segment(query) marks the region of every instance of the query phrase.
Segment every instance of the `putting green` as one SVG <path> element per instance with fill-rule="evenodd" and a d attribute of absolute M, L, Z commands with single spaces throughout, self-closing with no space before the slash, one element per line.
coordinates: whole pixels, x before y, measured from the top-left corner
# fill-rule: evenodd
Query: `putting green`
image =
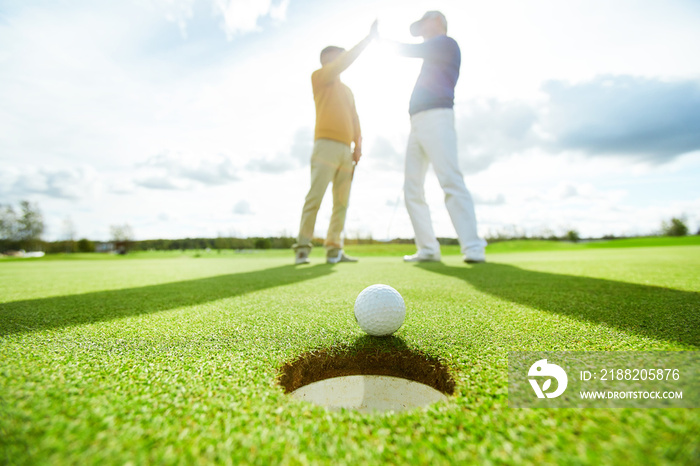
<path fill-rule="evenodd" d="M 553 251 L 528 251 L 500 246 L 503 253 L 489 255 L 490 263 L 468 266 L 448 247 L 442 264 L 402 264 L 398 249 L 365 247 L 347 248 L 362 258 L 358 264 L 325 265 L 317 249 L 309 266 L 291 266 L 291 253 L 177 255 L 152 253 L 108 260 L 59 259 L 0 262 L 0 462 L 41 464 L 84 463 L 288 463 L 455 463 L 593 463 L 696 464 L 700 455 L 700 412 L 690 409 L 509 409 L 507 389 L 507 352 L 514 350 L 700 350 L 700 246 L 601 248 L 582 247 Z M 456 385 L 448 401 L 400 413 L 366 414 L 350 411 L 332 412 L 287 396 L 278 382 L 281 367 L 301 355 L 321 350 L 331 354 L 419 352 L 446 365 Z M 385 283 L 400 291 L 407 305 L 406 323 L 391 339 L 365 337 L 354 321 L 352 306 L 357 293 L 372 283 Z"/>

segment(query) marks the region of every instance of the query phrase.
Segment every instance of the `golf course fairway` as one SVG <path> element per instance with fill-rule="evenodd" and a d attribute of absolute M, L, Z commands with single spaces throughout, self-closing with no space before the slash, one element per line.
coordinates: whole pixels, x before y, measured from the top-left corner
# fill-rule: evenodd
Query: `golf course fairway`
<path fill-rule="evenodd" d="M 294 266 L 291 251 L 138 253 L 120 257 L 93 254 L 0 261 L 0 462 L 10 464 L 364 464 L 388 463 L 441 464 L 698 464 L 700 460 L 700 411 L 696 409 L 515 409 L 508 406 L 508 351 L 700 351 L 700 242 L 695 237 L 674 242 L 663 238 L 595 245 L 535 242 L 498 243 L 487 249 L 488 264 L 464 265 L 455 247 L 444 247 L 442 263 L 404 264 L 400 254 L 414 252 L 411 245 L 348 246 L 348 253 L 361 258 L 358 264 L 326 265 L 320 247 L 313 250 L 310 265 Z M 280 368 L 303 355 L 321 351 L 332 354 L 415 352 L 446 366 L 455 384 L 448 401 L 409 411 L 366 414 L 346 410 L 332 411 L 288 397 L 280 383 Z M 398 289 L 406 303 L 406 323 L 390 338 L 365 336 L 354 320 L 353 305 L 360 290 L 377 282 Z"/>

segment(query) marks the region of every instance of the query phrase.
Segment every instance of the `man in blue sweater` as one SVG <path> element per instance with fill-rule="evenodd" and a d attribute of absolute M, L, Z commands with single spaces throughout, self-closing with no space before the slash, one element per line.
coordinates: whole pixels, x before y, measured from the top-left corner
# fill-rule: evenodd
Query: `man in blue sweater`
<path fill-rule="evenodd" d="M 413 36 L 424 38 L 423 44 L 397 44 L 399 54 L 423 59 L 423 64 L 410 100 L 409 111 L 411 122 L 411 129 L 406 153 L 404 193 L 405 203 L 415 232 L 416 254 L 403 257 L 406 262 L 440 261 L 440 246 L 433 230 L 429 208 L 425 200 L 424 185 L 428 167 L 431 162 L 445 195 L 445 203 L 458 237 L 465 263 L 485 262 L 485 242 L 477 233 L 477 224 L 472 197 L 466 187 L 458 162 L 458 152 L 453 109 L 454 103 L 454 89 L 459 76 L 461 57 L 459 46 L 455 40 L 447 36 L 447 22 L 445 16 L 437 11 L 429 11 L 418 21 L 411 25 L 410 31 Z"/>

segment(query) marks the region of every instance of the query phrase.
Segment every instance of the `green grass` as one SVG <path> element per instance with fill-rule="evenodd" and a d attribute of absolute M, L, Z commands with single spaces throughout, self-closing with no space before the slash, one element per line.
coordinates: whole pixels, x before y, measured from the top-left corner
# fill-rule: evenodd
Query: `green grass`
<path fill-rule="evenodd" d="M 276 463 L 372 464 L 378 463 L 699 464 L 700 414 L 697 409 L 508 409 L 507 399 L 507 352 L 513 350 L 700 350 L 700 247 L 697 243 L 669 245 L 664 239 L 618 240 L 609 244 L 566 244 L 561 250 L 544 250 L 553 244 L 498 243 L 489 247 L 489 263 L 472 266 L 461 263 L 457 248 L 444 248 L 443 264 L 402 264 L 400 254 L 414 252 L 409 244 L 347 247 L 363 259 L 357 264 L 326 265 L 318 248 L 309 266 L 293 267 L 289 250 L 242 254 L 143 253 L 120 259 L 97 256 L 0 262 L 0 443 L 0 462 L 13 464 Z M 440 359 L 450 367 L 458 386 L 448 403 L 399 414 L 362 415 L 352 412 L 332 412 L 287 398 L 275 381 L 280 365 L 312 349 L 328 348 L 346 351 L 365 346 L 407 347 Z M 364 286 L 385 282 L 401 292 L 407 304 L 407 321 L 393 339 L 364 338 L 351 315 L 354 299 Z"/>

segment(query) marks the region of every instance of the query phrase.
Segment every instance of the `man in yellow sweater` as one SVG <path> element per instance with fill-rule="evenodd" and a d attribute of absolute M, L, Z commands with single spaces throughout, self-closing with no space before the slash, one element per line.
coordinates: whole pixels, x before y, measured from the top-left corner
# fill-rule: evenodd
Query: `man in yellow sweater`
<path fill-rule="evenodd" d="M 296 264 L 309 263 L 309 255 L 317 214 L 329 183 L 333 183 L 333 210 L 324 245 L 326 249 L 327 263 L 353 262 L 357 260 L 346 255 L 342 249 L 341 236 L 344 226 L 354 166 L 361 158 L 361 130 L 352 92 L 347 86 L 340 81 L 340 74 L 352 64 L 367 46 L 377 35 L 377 25 L 375 20 L 368 35 L 348 52 L 341 47 L 330 46 L 323 49 L 320 56 L 322 67 L 312 73 L 312 85 L 316 111 L 315 141 L 311 161 L 311 185 L 304 204 L 297 242 L 294 246 Z"/>

